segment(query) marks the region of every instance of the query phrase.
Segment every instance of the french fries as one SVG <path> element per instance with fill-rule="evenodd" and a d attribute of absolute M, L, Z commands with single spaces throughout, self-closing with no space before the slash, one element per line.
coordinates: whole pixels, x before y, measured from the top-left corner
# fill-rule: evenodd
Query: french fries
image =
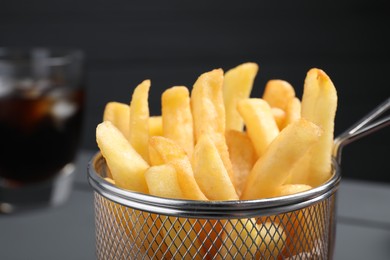
<path fill-rule="evenodd" d="M 107 163 L 108 171 L 106 181 L 121 188 L 164 198 L 209 201 L 228 201 L 251 200 L 291 195 L 309 190 L 326 182 L 331 177 L 331 150 L 333 143 L 334 120 L 337 107 L 337 93 L 332 81 L 322 70 L 314 68 L 307 72 L 302 100 L 296 97 L 295 90 L 288 82 L 281 80 L 268 80 L 261 98 L 250 97 L 258 67 L 256 63 L 247 62 L 227 71 L 216 69 L 200 74 L 190 90 L 184 86 L 173 86 L 163 92 L 161 100 L 161 115 L 149 116 L 148 97 L 151 84 L 150 80 L 145 80 L 135 88 L 129 105 L 117 102 L 108 102 L 104 110 L 103 121 L 96 128 L 96 139 L 100 150 Z M 285 218 L 281 219 L 276 216 L 225 220 L 191 219 L 169 216 L 157 220 L 153 217 L 142 219 L 143 213 L 136 217 L 154 226 L 152 232 L 158 234 L 158 243 L 150 246 L 153 250 L 164 249 L 166 254 L 158 257 L 178 258 L 176 256 L 197 255 L 199 259 L 212 259 L 216 257 L 233 258 L 275 258 L 296 256 L 314 250 L 316 239 L 323 235 L 325 228 L 315 226 L 310 210 L 316 210 L 317 205 L 310 209 L 306 208 L 287 213 Z M 126 216 L 127 221 L 134 222 L 131 232 L 124 232 L 129 236 L 136 236 L 137 232 L 142 232 L 142 240 L 150 241 L 154 237 L 132 216 Z M 143 243 L 137 240 L 136 245 L 143 249 Z M 301 250 L 294 247 L 295 243 L 301 243 Z M 310 234 L 314 228 L 316 234 Z"/>
<path fill-rule="evenodd" d="M 163 128 L 162 117 L 160 116 L 150 116 L 149 119 L 149 136 L 163 136 Z"/>
<path fill-rule="evenodd" d="M 241 196 L 245 183 L 247 177 L 256 161 L 257 157 L 256 152 L 250 139 L 246 133 L 240 131 L 234 130 L 228 130 L 226 133 L 226 142 L 228 147 L 230 159 L 232 163 L 233 171 L 234 175 L 233 180 L 233 184 L 235 184 L 236 191 L 239 196 Z"/>
<path fill-rule="evenodd" d="M 286 106 L 285 115 L 285 120 L 283 126 L 283 128 L 292 123 L 296 121 L 300 118 L 301 118 L 301 103 L 299 99 L 295 97 L 295 98 L 289 100 Z"/>
<path fill-rule="evenodd" d="M 196 81 L 191 92 L 191 106 L 193 117 L 195 140 L 196 143 L 203 134 L 208 134 L 215 143 L 221 158 L 231 180 L 234 181 L 234 175 L 225 139 L 225 116 L 225 107 L 223 99 L 223 93 L 222 91 L 224 75 L 222 69 L 216 69 L 209 72 L 203 73 Z"/>
<path fill-rule="evenodd" d="M 238 196 L 231 180 L 218 153 L 218 151 L 210 137 L 205 134 L 200 137 L 195 148 L 193 160 L 194 174 L 196 180 L 203 192 L 209 200 L 238 200 Z M 208 161 L 208 164 L 203 162 Z"/>
<path fill-rule="evenodd" d="M 148 97 L 148 93 L 150 88 L 151 80 L 145 80 L 135 88 L 131 101 L 130 110 L 130 143 L 138 153 L 142 156 L 145 161 L 149 162 L 148 144 L 149 136 L 149 116 Z"/>
<path fill-rule="evenodd" d="M 295 91 L 293 87 L 286 81 L 282 80 L 271 80 L 267 82 L 262 98 L 272 107 L 281 108 L 279 109 L 285 110 L 287 105 L 289 101 L 295 97 Z"/>
<path fill-rule="evenodd" d="M 119 130 L 109 121 L 105 121 L 97 126 L 96 133 L 96 139 L 102 154 L 106 161 L 116 185 L 122 188 L 145 193 L 148 193 L 148 190 L 144 175 L 145 171 L 149 168 L 148 164 L 135 150 Z"/>
<path fill-rule="evenodd" d="M 150 138 L 149 144 L 150 150 L 150 156 L 152 165 L 158 165 L 162 164 L 167 163 L 171 164 L 175 169 L 177 173 L 178 179 L 179 184 L 183 193 L 183 198 L 187 199 L 200 200 L 206 200 L 205 196 L 200 189 L 195 179 L 194 175 L 189 158 L 183 149 L 173 141 L 167 138 L 154 136 Z"/>
<path fill-rule="evenodd" d="M 275 189 L 284 184 L 289 175 L 290 171 L 299 160 L 319 139 L 322 133 L 320 127 L 304 119 L 300 119 L 300 120 L 286 127 L 269 146 L 266 153 L 257 161 L 248 177 L 242 196 L 242 199 L 248 200 L 253 199 L 271 197 L 275 196 Z"/>
<path fill-rule="evenodd" d="M 203 134 L 225 134 L 225 110 L 222 93 L 223 79 L 223 73 L 222 69 L 217 69 L 207 72 L 199 76 L 195 83 L 191 92 L 191 106 L 194 123 L 194 129 L 196 142 Z"/>
<path fill-rule="evenodd" d="M 282 130 L 284 126 L 286 119 L 286 112 L 280 108 L 274 107 L 272 108 L 271 108 L 273 116 L 277 125 L 279 130 Z"/>
<path fill-rule="evenodd" d="M 226 114 L 226 129 L 233 130 L 242 131 L 244 126 L 243 121 L 237 110 L 237 102 L 242 99 L 249 98 L 250 94 L 252 90 L 254 80 L 256 75 L 258 71 L 258 64 L 249 62 L 240 65 L 234 68 L 227 71 L 224 76 L 223 89 L 223 96 Z"/>
<path fill-rule="evenodd" d="M 307 74 L 304 85 L 304 91 L 301 104 L 301 116 L 321 127 L 325 131 L 317 144 L 302 158 L 301 162 L 293 168 L 289 182 L 292 183 L 305 183 L 314 187 L 318 186 L 327 181 L 331 176 L 331 171 L 332 165 L 330 156 L 333 144 L 334 122 L 337 105 L 337 92 L 332 82 L 326 73 L 320 69 L 312 68 Z"/>
<path fill-rule="evenodd" d="M 248 134 L 251 139 L 256 151 L 258 157 L 261 157 L 265 152 L 269 145 L 279 133 L 279 129 L 274 118 L 271 108 L 267 102 L 262 99 L 254 98 L 248 99 L 240 100 L 238 104 L 238 110 L 243 118 L 246 125 Z"/>
<path fill-rule="evenodd" d="M 145 177 L 150 194 L 161 197 L 180 199 L 184 197 L 181 190 L 178 180 L 177 174 L 175 168 L 171 165 L 167 164 L 165 165 L 153 166 L 149 168 L 145 173 Z"/>
<path fill-rule="evenodd" d="M 126 139 L 130 141 L 130 125 L 129 121 L 130 117 L 130 109 L 129 105 L 123 103 L 117 102 L 108 102 L 106 105 L 104 110 L 103 121 L 109 121 L 113 123 L 115 127 L 119 129 L 121 132 L 126 138 Z"/>
<path fill-rule="evenodd" d="M 109 121 L 113 123 L 122 133 L 130 142 L 130 106 L 126 104 L 118 102 L 112 101 L 114 102 L 108 102 L 105 107 L 103 117 L 103 121 Z M 149 136 L 163 136 L 162 121 L 162 116 L 149 116 Z"/>
<path fill-rule="evenodd" d="M 167 89 L 162 95 L 162 109 L 163 131 L 163 135 L 168 138 L 173 140 L 179 144 L 186 152 L 188 156 L 191 156 L 194 148 L 194 144 L 193 121 L 191 112 L 189 92 L 187 88 L 182 86 L 178 86 Z"/>
<path fill-rule="evenodd" d="M 317 144 L 310 150 L 309 156 L 311 157 L 309 171 L 308 184 L 315 187 L 327 181 L 331 176 L 331 158 L 330 156 L 333 144 L 334 122 L 337 105 L 337 92 L 332 82 L 328 76 L 324 71 L 314 68 L 309 71 L 306 78 L 304 86 L 304 91 L 302 99 L 302 117 L 316 124 L 323 129 L 324 133 Z"/>

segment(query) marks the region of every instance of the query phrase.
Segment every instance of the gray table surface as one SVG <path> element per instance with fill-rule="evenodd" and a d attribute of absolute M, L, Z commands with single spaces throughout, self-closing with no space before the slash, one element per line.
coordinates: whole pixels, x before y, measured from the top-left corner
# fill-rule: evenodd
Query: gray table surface
<path fill-rule="evenodd" d="M 78 157 L 76 178 L 70 199 L 64 205 L 17 215 L 0 215 L 0 259 L 4 260 L 23 259 L 87 259 L 95 259 L 94 215 L 93 204 L 93 193 L 87 182 L 87 176 L 86 171 L 87 163 L 95 151 L 82 151 Z M 343 179 L 338 193 L 336 245 L 334 259 L 338 260 L 349 259 L 389 259 L 390 253 L 390 185 Z"/>

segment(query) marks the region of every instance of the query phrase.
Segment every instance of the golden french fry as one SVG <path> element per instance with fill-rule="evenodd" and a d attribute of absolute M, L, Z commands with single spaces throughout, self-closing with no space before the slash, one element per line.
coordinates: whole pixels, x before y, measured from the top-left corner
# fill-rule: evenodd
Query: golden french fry
<path fill-rule="evenodd" d="M 209 200 L 237 200 L 238 196 L 231 180 L 223 164 L 222 160 L 212 139 L 205 134 L 200 137 L 196 145 L 193 156 L 193 162 L 194 174 L 196 181 L 203 192 Z"/>
<path fill-rule="evenodd" d="M 191 164 L 187 155 L 183 149 L 177 144 L 173 140 L 163 137 L 159 136 L 155 136 L 150 138 L 149 143 L 149 148 L 152 165 L 171 164 L 175 168 L 177 175 L 179 184 L 183 193 L 183 197 L 186 199 L 199 200 L 207 200 L 206 196 L 203 193 L 199 187 L 195 179 Z"/>
<path fill-rule="evenodd" d="M 167 163 L 176 159 L 179 159 L 188 158 L 187 154 L 186 153 L 183 148 L 179 146 L 176 142 L 168 138 L 161 136 L 154 136 L 149 138 L 149 151 L 153 152 L 155 154 L 151 155 L 151 164 L 154 165 L 158 165 Z M 154 157 L 157 156 L 156 158 Z"/>
<path fill-rule="evenodd" d="M 240 131 L 234 130 L 227 130 L 226 135 L 226 141 L 228 148 L 229 154 L 233 169 L 234 177 L 233 183 L 237 192 L 238 196 L 240 196 L 244 187 L 246 179 L 256 161 L 257 157 L 256 152 L 250 139 L 246 133 Z"/>
<path fill-rule="evenodd" d="M 134 148 L 143 158 L 147 162 L 149 162 L 148 142 L 149 138 L 149 115 L 148 94 L 150 87 L 150 80 L 145 80 L 136 87 L 133 93 L 131 101 L 130 110 L 130 143 Z"/>
<path fill-rule="evenodd" d="M 281 109 L 276 107 L 273 107 L 271 108 L 273 116 L 277 125 L 279 130 L 282 130 L 286 119 L 286 113 L 285 111 Z"/>
<path fill-rule="evenodd" d="M 218 133 L 216 134 L 211 134 L 207 135 L 213 140 L 214 144 L 217 149 L 221 159 L 227 172 L 229 177 L 233 184 L 234 185 L 236 185 L 235 180 L 235 175 L 233 169 L 232 163 L 231 162 L 227 144 L 225 135 L 223 135 Z"/>
<path fill-rule="evenodd" d="M 177 86 L 167 89 L 162 95 L 162 109 L 163 131 L 163 135 L 168 138 L 173 140 L 181 146 L 186 152 L 189 157 L 193 154 L 194 143 L 193 122 L 191 110 L 189 92 L 187 88 L 183 86 Z"/>
<path fill-rule="evenodd" d="M 101 152 L 106 161 L 115 182 L 118 187 L 124 188 L 133 191 L 148 193 L 148 189 L 145 180 L 144 173 L 149 167 L 148 163 L 143 160 L 143 159 L 135 150 L 119 130 L 109 121 L 104 122 L 99 124 L 96 129 L 96 139 Z"/>
<path fill-rule="evenodd" d="M 258 157 L 262 156 L 270 144 L 279 133 L 279 130 L 274 118 L 271 108 L 265 100 L 257 98 L 251 98 L 249 99 L 243 99 L 238 102 L 238 110 L 245 122 L 248 134 L 255 148 Z"/>
<path fill-rule="evenodd" d="M 295 97 L 295 91 L 293 87 L 287 81 L 281 80 L 271 80 L 267 82 L 262 98 L 266 101 L 268 102 L 271 107 L 276 107 L 285 110 L 286 106 L 290 99 L 291 99 Z"/>
<path fill-rule="evenodd" d="M 285 184 L 283 185 L 278 187 L 275 193 L 278 196 L 282 196 L 294 194 L 308 190 L 310 190 L 312 187 L 310 185 L 302 184 Z"/>
<path fill-rule="evenodd" d="M 206 134 L 218 133 L 224 135 L 225 133 L 225 109 L 223 101 L 222 88 L 224 78 L 222 69 L 216 69 L 202 74 L 196 81 L 191 92 L 191 106 L 193 118 L 195 137 L 197 141 L 203 133 L 208 133 Z"/>
<path fill-rule="evenodd" d="M 107 167 L 105 171 L 105 176 L 104 177 L 108 178 L 113 180 L 113 179 L 110 169 Z"/>
<path fill-rule="evenodd" d="M 162 116 L 150 116 L 149 119 L 149 136 L 162 136 L 163 134 L 162 120 Z"/>
<path fill-rule="evenodd" d="M 165 160 L 163 159 L 163 155 L 160 155 L 160 152 L 151 145 L 151 141 L 153 138 L 152 136 L 149 140 L 149 154 L 150 163 L 152 166 L 156 166 L 165 164 Z"/>
<path fill-rule="evenodd" d="M 289 176 L 286 180 L 285 184 L 304 184 L 308 183 L 309 168 L 310 168 L 311 157 L 309 155 L 309 151 L 298 161 L 300 162 L 296 163 L 291 171 Z"/>
<path fill-rule="evenodd" d="M 108 102 L 106 105 L 104 110 L 103 121 L 111 121 L 122 133 L 130 142 L 130 105 L 118 102 Z M 158 135 L 161 136 L 163 135 L 162 126 L 162 116 L 151 116 L 149 119 L 149 135 L 152 136 Z"/>
<path fill-rule="evenodd" d="M 224 77 L 222 69 L 215 69 L 215 70 L 202 74 L 197 80 L 194 85 L 191 94 L 191 106 L 194 126 L 195 142 L 199 139 L 202 134 L 208 134 L 214 142 L 217 148 L 228 174 L 232 181 L 234 175 L 227 148 L 225 137 L 225 109 L 223 100 L 222 87 Z"/>
<path fill-rule="evenodd" d="M 318 125 L 323 130 L 323 134 L 317 144 L 312 147 L 307 155 L 311 157 L 309 168 L 308 184 L 314 187 L 323 183 L 331 177 L 331 158 L 334 134 L 334 123 L 337 106 L 337 92 L 331 80 L 325 72 L 315 68 L 308 71 L 305 81 L 302 102 L 302 109 L 301 113 L 302 117 Z"/>
<path fill-rule="evenodd" d="M 149 194 L 160 197 L 180 199 L 183 199 L 184 197 L 179 184 L 176 171 L 172 165 L 166 164 L 167 165 L 152 166 L 145 171 L 145 177 L 149 192 Z"/>
<path fill-rule="evenodd" d="M 103 117 L 103 121 L 111 121 L 122 133 L 130 142 L 130 125 L 129 121 L 130 115 L 130 109 L 129 105 L 123 103 L 117 102 L 108 102 L 105 107 Z"/>
<path fill-rule="evenodd" d="M 245 187 L 241 198 L 245 200 L 252 199 L 256 199 L 275 196 L 275 192 L 287 179 L 292 168 L 307 151 L 311 147 L 319 140 L 322 132 L 318 126 L 304 119 L 300 119 L 300 120 L 283 129 L 273 142 L 271 143 L 266 152 L 255 164 L 247 179 Z"/>
<path fill-rule="evenodd" d="M 243 130 L 243 121 L 237 110 L 237 103 L 239 99 L 249 98 L 251 91 L 252 91 L 253 83 L 258 71 L 258 65 L 252 62 L 248 62 L 240 65 L 227 71 L 225 74 L 223 85 L 223 96 L 226 114 L 226 130 L 231 129 L 241 131 Z"/>
<path fill-rule="evenodd" d="M 115 185 L 115 182 L 112 178 L 108 177 L 103 178 L 108 182 Z"/>
<path fill-rule="evenodd" d="M 299 99 L 295 97 L 295 98 L 289 100 L 289 101 L 287 104 L 285 114 L 286 112 L 286 117 L 282 128 L 283 128 L 295 121 L 299 120 L 300 117 L 301 119 L 301 103 Z"/>

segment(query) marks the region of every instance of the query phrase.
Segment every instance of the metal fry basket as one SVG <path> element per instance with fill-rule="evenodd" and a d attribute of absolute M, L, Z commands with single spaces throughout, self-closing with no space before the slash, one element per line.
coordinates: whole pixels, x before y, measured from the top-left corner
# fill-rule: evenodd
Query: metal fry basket
<path fill-rule="evenodd" d="M 95 192 L 96 247 L 98 259 L 256 259 L 271 259 L 295 257 L 294 259 L 329 259 L 332 254 L 334 245 L 336 191 L 341 178 L 335 162 L 333 177 L 325 184 L 317 188 L 298 194 L 275 198 L 245 201 L 197 201 L 166 199 L 124 190 L 116 187 L 105 180 L 107 169 L 104 159 L 99 152 L 90 162 L 89 171 L 89 181 Z"/>
<path fill-rule="evenodd" d="M 95 192 L 95 214 L 97 259 L 104 259 L 332 259 L 335 241 L 337 191 L 341 178 L 339 166 L 342 146 L 367 134 L 389 125 L 390 117 L 370 125 L 369 123 L 390 107 L 390 98 L 382 104 L 350 129 L 335 139 L 333 167 L 333 175 L 325 184 L 307 191 L 287 196 L 266 199 L 233 201 L 200 201 L 169 199 L 133 192 L 116 187 L 104 179 L 109 171 L 104 159 L 99 152 L 91 160 L 88 167 L 88 179 Z"/>

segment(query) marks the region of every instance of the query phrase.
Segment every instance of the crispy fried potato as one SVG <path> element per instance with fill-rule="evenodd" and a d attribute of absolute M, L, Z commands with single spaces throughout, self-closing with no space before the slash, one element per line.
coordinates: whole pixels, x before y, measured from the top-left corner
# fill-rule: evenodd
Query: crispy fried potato
<path fill-rule="evenodd" d="M 337 92 L 331 80 L 325 72 L 319 69 L 314 68 L 308 72 L 305 80 L 302 101 L 302 117 L 318 125 L 323 130 L 323 134 L 317 144 L 310 150 L 308 154 L 311 158 L 309 167 L 308 184 L 315 187 L 327 181 L 331 176 L 331 158 L 334 134 L 334 123 L 337 106 Z"/>
<path fill-rule="evenodd" d="M 217 149 L 221 159 L 227 172 L 229 177 L 233 184 L 234 185 L 236 185 L 235 180 L 235 175 L 232 164 L 231 162 L 227 144 L 225 135 L 223 135 L 218 133 L 216 134 L 211 134 L 207 135 L 213 140 L 214 144 Z"/>
<path fill-rule="evenodd" d="M 101 152 L 106 161 L 116 185 L 119 187 L 130 190 L 144 193 L 148 193 L 148 190 L 145 179 L 144 174 L 149 167 L 148 163 L 139 155 L 123 135 L 110 121 L 106 121 L 97 125 L 96 134 L 96 139 Z"/>
<path fill-rule="evenodd" d="M 311 158 L 309 155 L 309 150 L 299 161 L 299 162 L 295 164 L 290 173 L 289 177 L 286 179 L 285 184 L 307 184 L 308 182 L 308 178 L 310 166 Z"/>
<path fill-rule="evenodd" d="M 112 178 L 108 177 L 103 178 L 108 182 L 115 185 L 115 182 Z"/>
<path fill-rule="evenodd" d="M 162 95 L 162 109 L 163 131 L 163 135 L 168 138 L 173 140 L 181 146 L 186 152 L 189 157 L 191 158 L 194 147 L 194 143 L 193 122 L 191 110 L 189 92 L 187 88 L 183 86 L 178 86 L 167 89 Z"/>
<path fill-rule="evenodd" d="M 244 187 L 246 179 L 250 172 L 257 158 L 256 152 L 250 139 L 246 133 L 240 131 L 234 130 L 228 130 L 226 133 L 226 140 L 228 148 L 229 154 L 233 169 L 234 174 L 234 178 L 233 183 L 235 187 L 237 194 L 240 196 Z"/>
<path fill-rule="evenodd" d="M 284 126 L 286 118 L 286 112 L 280 108 L 274 107 L 272 108 L 271 108 L 273 116 L 277 125 L 279 130 L 282 130 Z"/>
<path fill-rule="evenodd" d="M 209 200 L 237 200 L 238 196 L 233 185 L 215 145 L 211 138 L 205 134 L 200 137 L 196 145 L 193 156 L 193 160 L 194 174 L 196 181 L 203 192 Z"/>
<path fill-rule="evenodd" d="M 148 186 L 149 194 L 160 197 L 179 199 L 183 199 L 184 197 L 179 184 L 175 168 L 172 165 L 166 164 L 165 165 L 153 166 L 146 170 L 145 174 L 145 178 Z"/>
<path fill-rule="evenodd" d="M 150 116 L 149 119 L 149 136 L 163 136 L 162 116 Z"/>
<path fill-rule="evenodd" d="M 195 179 L 191 164 L 188 157 L 183 148 L 182 148 L 176 143 L 172 140 L 164 137 L 159 136 L 155 136 L 150 138 L 149 142 L 150 150 L 149 148 L 152 165 L 170 164 L 176 169 L 179 184 L 183 193 L 183 197 L 186 199 L 199 200 L 207 200 L 206 196 L 203 193 L 199 187 Z"/>
<path fill-rule="evenodd" d="M 129 105 L 123 103 L 117 102 L 108 102 L 105 107 L 103 117 L 103 121 L 108 121 L 112 122 L 115 126 L 115 127 L 119 129 L 126 138 L 126 139 L 130 141 L 130 125 L 129 121 L 130 115 L 130 109 Z"/>
<path fill-rule="evenodd" d="M 246 125 L 247 131 L 250 138 L 254 146 L 258 157 L 262 156 L 270 144 L 279 133 L 279 130 L 274 118 L 270 107 L 267 102 L 262 99 L 256 98 L 251 98 L 249 99 L 244 99 L 239 101 L 238 106 L 238 110 L 240 114 L 243 118 Z"/>
<path fill-rule="evenodd" d="M 209 134 L 213 133 L 225 134 L 225 110 L 222 93 L 223 77 L 223 69 L 216 69 L 202 74 L 196 81 L 191 92 L 191 106 L 193 118 L 195 137 L 197 141 L 203 133 Z"/>
<path fill-rule="evenodd" d="M 289 100 L 289 101 L 287 104 L 285 114 L 286 112 L 286 117 L 282 128 L 283 128 L 292 123 L 300 119 L 301 117 L 301 103 L 299 99 L 295 97 L 295 98 Z"/>
<path fill-rule="evenodd" d="M 191 106 L 194 126 L 195 142 L 204 134 L 208 134 L 212 139 L 217 148 L 224 165 L 232 182 L 234 174 L 230 160 L 225 139 L 225 110 L 222 93 L 223 75 L 223 69 L 217 69 L 212 71 L 204 73 L 198 78 L 193 87 L 191 94 Z"/>
<path fill-rule="evenodd" d="M 245 187 L 242 196 L 243 200 L 271 197 L 275 196 L 275 190 L 283 184 L 284 184 L 289 175 L 291 169 L 307 151 L 311 147 L 318 141 L 322 133 L 321 129 L 314 124 L 304 119 L 300 119 L 300 120 L 290 125 L 280 132 L 278 136 L 270 145 L 266 152 L 255 164 L 247 179 Z"/>
<path fill-rule="evenodd" d="M 132 96 L 130 108 L 130 143 L 134 148 L 143 158 L 147 162 L 149 162 L 148 142 L 149 138 L 149 115 L 148 94 L 150 87 L 150 80 L 145 80 L 135 88 Z"/>
<path fill-rule="evenodd" d="M 258 71 L 258 65 L 252 62 L 248 62 L 240 65 L 227 71 L 225 74 L 223 85 L 223 96 L 226 114 L 226 129 L 231 129 L 241 131 L 243 130 L 243 121 L 237 110 L 237 103 L 239 99 L 249 98 L 253 87 L 253 83 Z"/>
<path fill-rule="evenodd" d="M 286 106 L 290 99 L 294 98 L 295 96 L 295 91 L 291 84 L 286 81 L 282 80 L 271 80 L 267 82 L 262 98 L 266 101 L 268 102 L 271 107 L 276 107 L 285 110 Z"/>
<path fill-rule="evenodd" d="M 130 105 L 118 102 L 108 102 L 106 105 L 104 110 L 103 121 L 111 121 L 122 133 L 130 142 Z M 161 136 L 163 135 L 162 124 L 162 116 L 149 116 L 149 135 L 152 136 L 157 136 L 155 135 Z"/>
<path fill-rule="evenodd" d="M 305 191 L 310 190 L 312 187 L 310 185 L 302 184 L 285 184 L 283 185 L 278 187 L 275 193 L 278 196 L 282 196 L 294 194 Z"/>

